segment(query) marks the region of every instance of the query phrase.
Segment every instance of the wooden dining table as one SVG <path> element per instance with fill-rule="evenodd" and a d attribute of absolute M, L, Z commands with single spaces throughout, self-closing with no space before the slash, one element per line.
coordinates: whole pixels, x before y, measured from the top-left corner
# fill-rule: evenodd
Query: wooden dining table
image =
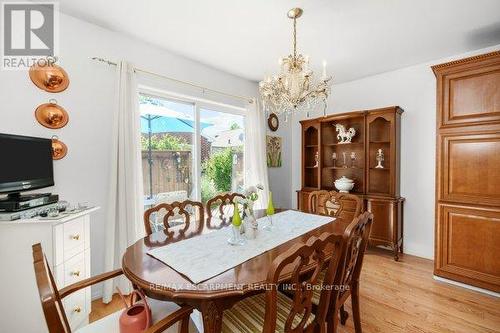
<path fill-rule="evenodd" d="M 123 272 L 132 283 L 141 289 L 149 297 L 160 300 L 170 301 L 180 304 L 190 305 L 202 313 L 204 333 L 221 333 L 223 314 L 224 310 L 231 308 L 235 303 L 247 297 L 264 292 L 268 269 L 275 258 L 289 249 L 298 242 L 305 242 L 312 236 L 318 236 L 325 232 L 343 235 L 349 221 L 345 221 L 339 218 L 332 217 L 332 222 L 327 223 L 300 236 L 284 243 L 245 262 L 205 281 L 194 285 L 189 279 L 161 261 L 151 256 L 147 252 L 155 248 L 166 245 L 172 242 L 167 235 L 167 231 L 159 231 L 138 241 L 127 249 L 122 260 Z M 193 234 L 187 234 L 174 241 L 182 241 L 182 237 L 193 238 L 214 230 L 192 227 L 197 231 Z M 285 282 L 290 276 L 290 270 L 284 270 L 278 282 Z M 265 210 L 256 210 L 254 215 L 258 218 L 265 216 Z M 276 232 L 274 231 L 258 230 L 261 232 Z M 195 223 L 205 223 L 205 221 L 196 221 Z M 307 265 L 304 270 L 308 270 Z"/>

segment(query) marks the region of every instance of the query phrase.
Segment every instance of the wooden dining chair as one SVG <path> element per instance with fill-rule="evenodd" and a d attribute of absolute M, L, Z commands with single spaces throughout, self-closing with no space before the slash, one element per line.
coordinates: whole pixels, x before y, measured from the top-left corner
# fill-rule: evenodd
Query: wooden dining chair
<path fill-rule="evenodd" d="M 237 193 L 224 193 L 216 196 L 208 200 L 206 204 L 206 227 L 209 229 L 219 229 L 226 226 L 230 225 L 232 221 L 233 212 L 234 208 L 233 205 L 235 197 L 245 198 L 245 196 L 241 194 Z"/>
<path fill-rule="evenodd" d="M 90 286 L 121 275 L 123 272 L 119 269 L 80 281 L 58 290 L 40 243 L 32 245 L 35 275 L 42 307 L 49 333 L 68 333 L 72 332 L 67 315 L 68 311 L 77 311 L 73 310 L 64 309 L 62 300 L 77 291 Z M 190 318 L 193 308 L 188 306 L 179 307 L 173 303 L 158 301 L 148 298 L 148 302 L 152 311 L 153 325 L 143 333 L 174 332 L 173 327 L 176 323 L 180 324 L 178 328 L 179 332 L 184 333 L 188 333 L 190 322 Z M 75 331 L 78 333 L 119 333 L 119 317 L 122 311 L 117 311 L 116 313 L 100 319 Z"/>
<path fill-rule="evenodd" d="M 309 209 L 312 214 L 320 214 L 338 217 L 350 222 L 361 213 L 362 205 L 361 199 L 355 195 L 347 193 L 341 193 L 333 191 L 320 190 L 311 192 L 309 196 Z"/>
<path fill-rule="evenodd" d="M 203 227 L 204 215 L 204 208 L 202 203 L 190 200 L 186 200 L 181 202 L 176 201 L 171 203 L 162 203 L 147 209 L 144 213 L 144 223 L 146 234 L 149 236 L 158 229 L 153 230 L 152 225 L 156 226 L 160 223 L 168 238 L 170 240 L 184 239 L 202 232 Z M 172 229 L 176 229 L 175 233 Z"/>
<path fill-rule="evenodd" d="M 359 303 L 359 280 L 365 252 L 368 242 L 373 220 L 373 214 L 369 212 L 365 212 L 353 220 L 346 229 L 343 236 L 343 247 L 338 256 L 339 263 L 339 267 L 336 272 L 337 276 L 334 279 L 335 288 L 331 295 L 327 319 L 328 332 L 333 333 L 337 332 L 339 317 L 342 325 L 345 325 L 348 315 L 344 308 L 344 305 L 350 295 L 352 304 L 353 319 L 356 333 L 362 333 Z M 321 304 L 321 294 L 315 290 L 312 303 L 318 306 Z M 319 279 L 331 279 L 328 275 L 327 271 L 323 269 Z"/>
<path fill-rule="evenodd" d="M 305 243 L 296 244 L 287 251 L 275 258 L 268 272 L 265 292 L 245 299 L 237 303 L 223 314 L 222 327 L 222 333 L 252 333 L 261 332 L 268 333 L 281 332 L 288 333 L 311 332 L 324 332 L 326 318 L 328 311 L 330 294 L 332 293 L 333 281 L 338 265 L 338 260 L 335 256 L 330 260 L 331 254 L 339 252 L 342 246 L 343 236 L 328 233 L 324 233 L 319 237 L 312 237 Z M 292 291 L 293 297 L 289 298 L 278 290 L 279 278 L 284 275 L 289 277 L 286 283 L 280 287 Z M 313 290 L 320 290 L 320 298 L 317 310 L 313 314 Z M 319 280 L 320 272 L 328 261 L 327 278 Z"/>

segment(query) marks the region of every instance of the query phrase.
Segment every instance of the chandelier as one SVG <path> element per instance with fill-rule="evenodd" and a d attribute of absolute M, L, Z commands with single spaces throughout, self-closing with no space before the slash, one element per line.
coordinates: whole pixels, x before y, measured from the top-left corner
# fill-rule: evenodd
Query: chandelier
<path fill-rule="evenodd" d="M 305 112 L 309 117 L 309 111 L 319 105 L 323 105 L 323 114 L 326 115 L 327 99 L 330 91 L 331 79 L 326 73 L 326 62 L 323 62 L 323 72 L 321 78 L 316 84 L 313 79 L 313 72 L 309 68 L 309 58 L 297 53 L 297 36 L 296 32 L 297 24 L 297 19 L 302 16 L 303 10 L 300 8 L 293 8 L 288 12 L 287 16 L 293 20 L 293 53 L 286 57 L 280 58 L 279 62 L 281 67 L 280 73 L 273 76 L 268 77 L 259 83 L 259 88 L 263 104 L 264 111 L 281 115 L 285 115 L 285 122 L 289 115 L 300 112 Z"/>

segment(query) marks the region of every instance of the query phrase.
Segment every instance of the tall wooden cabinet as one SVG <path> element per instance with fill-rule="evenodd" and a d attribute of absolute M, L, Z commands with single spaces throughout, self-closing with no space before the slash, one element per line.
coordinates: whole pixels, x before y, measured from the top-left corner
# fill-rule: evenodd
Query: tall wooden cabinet
<path fill-rule="evenodd" d="M 374 215 L 374 222 L 370 239 L 371 244 L 387 246 L 393 249 L 395 259 L 398 260 L 398 251 L 402 251 L 403 231 L 403 203 L 404 199 L 400 197 L 399 185 L 400 171 L 399 154 L 400 150 L 400 121 L 403 110 L 398 106 L 372 110 L 350 112 L 302 121 L 302 187 L 298 194 L 298 208 L 304 211 L 309 211 L 308 198 L 311 191 L 322 189 L 329 190 L 335 190 L 334 181 L 343 176 L 353 179 L 355 184 L 351 193 L 358 195 L 363 201 L 365 210 L 371 211 Z M 341 123 L 346 129 L 353 128 L 357 132 L 350 143 L 339 143 L 335 126 Z M 384 154 L 384 168 L 377 168 L 376 154 L 380 148 Z M 353 163 L 351 158 L 352 153 L 355 158 Z M 331 157 L 336 155 L 336 161 Z"/>
<path fill-rule="evenodd" d="M 500 51 L 438 65 L 432 67 L 437 79 L 437 139 L 436 206 L 435 264 L 435 275 L 494 291 L 500 292 L 500 87 Z"/>

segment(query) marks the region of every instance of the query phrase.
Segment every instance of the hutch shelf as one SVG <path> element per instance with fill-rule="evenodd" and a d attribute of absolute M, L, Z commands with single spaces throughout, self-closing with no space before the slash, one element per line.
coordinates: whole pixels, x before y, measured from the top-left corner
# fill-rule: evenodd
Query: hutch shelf
<path fill-rule="evenodd" d="M 302 188 L 298 192 L 298 208 L 303 211 L 308 211 L 308 195 L 315 190 L 335 190 L 334 181 L 343 176 L 354 180 L 355 186 L 349 193 L 359 195 L 364 204 L 363 210 L 371 211 L 374 215 L 374 222 L 370 238 L 370 244 L 390 247 L 394 252 L 395 261 L 399 259 L 399 254 L 403 249 L 403 206 L 404 198 L 400 197 L 399 185 L 400 171 L 400 121 L 403 110 L 397 106 L 379 109 L 349 112 L 301 121 L 302 131 Z M 353 128 L 356 132 L 350 143 L 340 143 L 337 137 L 335 124 L 342 124 L 346 129 Z M 382 163 L 383 168 L 377 168 L 377 154 L 380 149 L 385 157 Z"/>

